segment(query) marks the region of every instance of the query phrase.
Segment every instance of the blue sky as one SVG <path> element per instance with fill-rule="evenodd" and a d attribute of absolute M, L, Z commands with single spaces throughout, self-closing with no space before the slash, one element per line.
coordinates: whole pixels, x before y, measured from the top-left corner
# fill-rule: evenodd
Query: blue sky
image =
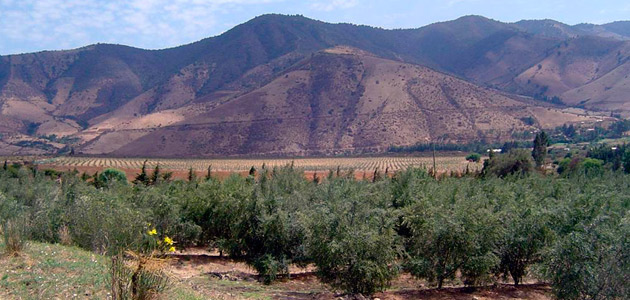
<path fill-rule="evenodd" d="M 0 55 L 38 51 L 75 48 L 99 42 L 123 44 L 142 48 L 157 49 L 193 42 L 203 38 L 219 34 L 258 15 L 268 13 L 301 14 L 308 17 L 330 22 L 345 22 L 389 28 L 416 28 L 435 22 L 449 20 L 465 15 L 475 14 L 509 22 L 525 19 L 553 19 L 570 24 L 587 22 L 599 24 L 613 21 L 630 19 L 630 1 L 624 0 L 446 0 L 440 1 L 408 0 L 192 0 L 0 0 Z"/>

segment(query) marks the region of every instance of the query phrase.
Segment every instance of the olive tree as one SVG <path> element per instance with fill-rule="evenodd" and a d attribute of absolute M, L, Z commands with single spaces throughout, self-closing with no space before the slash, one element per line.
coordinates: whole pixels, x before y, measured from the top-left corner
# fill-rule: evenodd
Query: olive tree
<path fill-rule="evenodd" d="M 425 279 L 439 288 L 443 287 L 445 281 L 454 279 L 460 271 L 465 284 L 472 285 L 489 280 L 489 273 L 498 263 L 498 258 L 494 252 L 500 233 L 501 228 L 496 215 L 492 213 L 492 207 L 482 193 L 477 194 L 465 183 L 457 183 L 453 181 L 442 182 L 440 191 L 420 200 L 408 209 L 404 221 L 411 230 L 412 234 L 407 243 L 407 250 L 409 257 L 406 267 L 414 276 Z M 463 188 L 458 188 L 456 184 L 462 184 Z"/>
<path fill-rule="evenodd" d="M 374 184 L 363 181 L 359 182 L 346 178 L 336 178 L 326 185 L 321 185 L 317 194 L 320 198 L 311 218 L 308 246 L 308 252 L 317 269 L 317 274 L 320 279 L 334 288 L 339 289 L 351 294 L 362 294 L 369 295 L 388 287 L 391 281 L 399 273 L 398 260 L 401 248 L 395 230 L 395 220 L 389 207 L 390 200 L 382 182 Z"/>

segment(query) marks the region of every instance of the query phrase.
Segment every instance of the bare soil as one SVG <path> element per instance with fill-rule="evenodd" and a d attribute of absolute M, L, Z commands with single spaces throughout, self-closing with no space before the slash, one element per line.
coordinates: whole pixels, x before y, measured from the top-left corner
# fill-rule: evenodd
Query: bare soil
<path fill-rule="evenodd" d="M 195 248 L 173 255 L 172 274 L 181 284 L 189 286 L 198 293 L 205 296 L 218 299 L 366 299 L 361 296 L 350 296 L 331 290 L 317 279 L 314 266 L 303 268 L 292 266 L 290 270 L 291 275 L 271 285 L 264 285 L 259 282 L 255 271 L 244 263 L 222 256 L 217 252 L 210 252 L 199 248 Z M 458 286 L 451 286 L 441 289 L 432 288 L 427 286 L 426 282 L 414 278 L 409 274 L 404 273 L 395 280 L 387 291 L 373 295 L 373 299 L 407 300 L 405 299 L 459 300 L 518 299 L 549 300 L 553 299 L 549 285 L 544 284 L 532 283 L 516 287 L 510 284 L 498 284 L 491 286 L 474 288 Z"/>

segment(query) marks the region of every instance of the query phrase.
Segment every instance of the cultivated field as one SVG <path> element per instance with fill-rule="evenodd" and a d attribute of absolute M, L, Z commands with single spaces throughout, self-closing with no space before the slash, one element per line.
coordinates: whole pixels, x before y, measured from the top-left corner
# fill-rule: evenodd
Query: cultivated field
<path fill-rule="evenodd" d="M 147 169 L 152 168 L 159 164 L 161 168 L 174 171 L 183 171 L 191 168 L 198 172 L 205 172 L 210 165 L 213 171 L 222 172 L 242 172 L 247 171 L 253 166 L 258 169 L 264 164 L 270 168 L 284 166 L 292 163 L 296 168 L 303 168 L 306 172 L 335 170 L 339 167 L 343 171 L 351 170 L 360 171 L 373 171 L 378 168 L 380 172 L 388 171 L 393 172 L 411 167 L 416 167 L 430 169 L 433 163 L 432 157 L 354 157 L 350 158 L 307 158 L 285 159 L 147 159 Z M 59 157 L 53 158 L 36 160 L 37 164 L 65 168 L 117 168 L 131 170 L 141 168 L 145 159 L 137 158 L 100 158 L 78 157 Z M 464 172 L 467 167 L 472 171 L 481 168 L 481 164 L 468 162 L 464 156 L 438 156 L 435 161 L 439 172 Z"/>

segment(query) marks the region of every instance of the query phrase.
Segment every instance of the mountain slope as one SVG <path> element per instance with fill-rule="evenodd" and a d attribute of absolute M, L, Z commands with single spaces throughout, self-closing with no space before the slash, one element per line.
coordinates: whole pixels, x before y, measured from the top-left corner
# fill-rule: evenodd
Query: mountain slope
<path fill-rule="evenodd" d="M 558 96 L 567 91 L 582 86 L 607 74 L 627 62 L 630 55 L 630 43 L 588 36 L 572 39 L 557 46 L 549 55 L 533 66 L 519 75 L 514 81 L 527 93 L 534 94 L 543 94 L 553 96 Z M 572 104 L 574 98 L 569 97 L 565 99 Z"/>
<path fill-rule="evenodd" d="M 260 154 L 265 155 L 299 155 L 378 152 L 384 151 L 391 145 L 410 145 L 431 140 L 466 142 L 483 139 L 495 140 L 509 138 L 512 133 L 534 128 L 523 123 L 523 119 L 530 117 L 536 119 L 545 114 L 544 120 L 553 119 L 576 122 L 589 119 L 549 109 L 537 109 L 529 104 L 514 100 L 493 90 L 479 87 L 462 80 L 424 67 L 383 59 L 350 47 L 336 47 L 319 53 L 297 64 L 272 81 L 260 88 L 226 102 L 209 111 L 181 122 L 151 130 L 119 130 L 107 133 L 81 151 L 91 154 L 101 154 L 110 150 L 111 140 L 137 138 L 110 153 L 125 156 L 141 154 L 148 156 L 215 156 Z"/>

